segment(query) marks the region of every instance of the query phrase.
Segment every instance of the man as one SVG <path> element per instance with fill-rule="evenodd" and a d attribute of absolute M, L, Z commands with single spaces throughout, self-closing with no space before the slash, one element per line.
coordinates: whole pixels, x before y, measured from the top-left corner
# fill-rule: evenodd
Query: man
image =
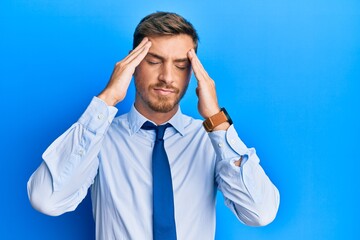
<path fill-rule="evenodd" d="M 77 122 L 54 142 L 43 154 L 44 161 L 31 177 L 28 183 L 28 196 L 34 208 L 46 214 L 55 216 L 75 209 L 85 196 L 90 186 L 91 192 L 97 239 L 214 239 L 215 229 L 215 202 L 217 189 L 221 191 L 225 198 L 225 203 L 243 223 L 253 226 L 260 226 L 268 224 L 275 218 L 279 203 L 279 193 L 259 164 L 259 160 L 254 149 L 248 149 L 238 137 L 230 118 L 224 109 L 219 108 L 214 82 L 205 71 L 196 54 L 198 39 L 197 33 L 191 24 L 179 15 L 172 13 L 158 12 L 147 16 L 139 23 L 134 34 L 133 49 L 128 56 L 116 64 L 109 82 L 103 91 L 93 99 L 86 110 Z M 186 91 L 193 69 L 197 81 L 198 111 L 206 121 L 196 120 L 181 113 L 179 103 Z M 114 106 L 125 98 L 132 77 L 134 77 L 136 92 L 135 102 L 128 114 L 114 118 L 117 110 Z"/>

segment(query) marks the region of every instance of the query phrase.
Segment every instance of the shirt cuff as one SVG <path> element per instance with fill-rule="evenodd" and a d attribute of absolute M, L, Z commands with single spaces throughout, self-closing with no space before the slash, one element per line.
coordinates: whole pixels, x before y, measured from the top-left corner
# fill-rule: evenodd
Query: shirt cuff
<path fill-rule="evenodd" d="M 95 134 L 103 134 L 111 123 L 115 116 L 118 110 L 114 107 L 112 106 L 108 106 L 105 102 L 100 99 L 94 96 L 91 102 L 87 108 L 78 121 L 81 125 L 83 125 L 86 129 Z"/>
<path fill-rule="evenodd" d="M 226 131 L 224 130 L 214 131 L 209 133 L 209 136 L 215 151 L 218 157 L 223 160 L 227 159 L 232 161 L 229 162 L 235 167 L 234 161 L 239 160 L 242 156 L 242 161 L 241 166 L 247 160 L 248 156 L 248 149 L 244 143 L 240 139 L 233 125 L 231 125 Z"/>

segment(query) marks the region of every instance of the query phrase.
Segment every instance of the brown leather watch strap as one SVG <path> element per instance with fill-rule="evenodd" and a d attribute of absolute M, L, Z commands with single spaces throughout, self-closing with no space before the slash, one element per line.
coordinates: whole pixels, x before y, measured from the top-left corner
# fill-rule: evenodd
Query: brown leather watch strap
<path fill-rule="evenodd" d="M 209 132 L 213 131 L 214 128 L 219 125 L 225 122 L 230 122 L 228 123 L 232 124 L 231 118 L 230 118 L 225 109 L 226 108 L 221 108 L 221 111 L 218 113 L 204 120 L 203 125 L 206 131 Z"/>

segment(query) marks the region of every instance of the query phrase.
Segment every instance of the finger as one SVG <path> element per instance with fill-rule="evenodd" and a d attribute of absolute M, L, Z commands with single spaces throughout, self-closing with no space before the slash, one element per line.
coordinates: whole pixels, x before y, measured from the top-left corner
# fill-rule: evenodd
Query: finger
<path fill-rule="evenodd" d="M 128 56 L 124 58 L 123 61 L 124 63 L 128 63 L 133 60 L 133 58 L 137 56 L 143 49 L 146 45 L 147 43 L 148 45 L 149 39 L 146 37 L 145 37 L 136 48 L 131 51 Z"/>
<path fill-rule="evenodd" d="M 139 43 L 137 47 L 132 50 L 131 53 L 136 52 L 143 47 L 146 43 L 150 41 L 147 37 L 144 37 L 140 43 Z"/>
<path fill-rule="evenodd" d="M 193 49 L 188 52 L 188 56 L 191 62 L 192 66 L 195 76 L 198 81 L 207 80 L 205 79 L 209 78 L 209 77 L 207 73 L 197 56 L 194 50 L 195 49 Z"/>
<path fill-rule="evenodd" d="M 137 67 L 143 59 L 144 59 L 148 52 L 150 48 L 152 43 L 151 42 L 147 42 L 145 46 L 139 51 L 138 55 L 133 58 L 133 60 L 128 64 L 132 64 L 135 67 Z"/>
<path fill-rule="evenodd" d="M 130 65 L 134 63 L 131 63 L 135 61 L 136 66 L 144 59 L 150 48 L 152 44 L 151 42 L 147 42 L 144 46 L 137 51 L 136 54 L 133 55 L 128 59 L 126 64 L 128 64 Z"/>

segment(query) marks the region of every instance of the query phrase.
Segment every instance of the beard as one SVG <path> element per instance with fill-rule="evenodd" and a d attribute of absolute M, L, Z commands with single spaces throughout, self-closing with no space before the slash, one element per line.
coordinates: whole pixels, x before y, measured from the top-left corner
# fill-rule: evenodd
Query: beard
<path fill-rule="evenodd" d="M 188 84 L 181 90 L 177 88 L 162 82 L 160 82 L 156 84 L 149 85 L 147 89 L 145 91 L 145 86 L 143 86 L 136 81 L 135 80 L 135 85 L 137 94 L 146 105 L 152 110 L 156 112 L 165 113 L 169 112 L 175 108 L 179 103 L 182 98 L 186 92 L 188 85 Z M 173 91 L 173 93 L 168 96 L 155 95 L 151 94 L 153 88 L 162 88 L 167 89 Z"/>

